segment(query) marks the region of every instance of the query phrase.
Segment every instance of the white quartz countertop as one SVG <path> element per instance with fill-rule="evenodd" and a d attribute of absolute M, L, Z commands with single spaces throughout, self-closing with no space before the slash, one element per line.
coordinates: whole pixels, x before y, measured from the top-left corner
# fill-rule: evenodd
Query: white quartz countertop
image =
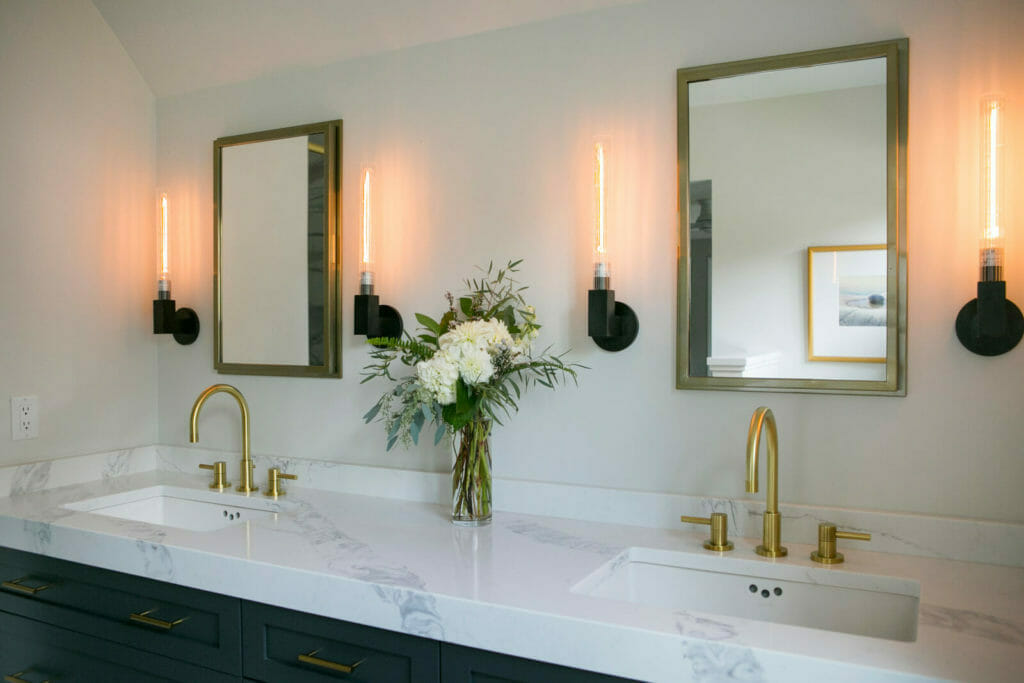
<path fill-rule="evenodd" d="M 659 681 L 872 681 L 938 678 L 971 681 L 1012 681 L 1024 677 L 1024 572 L 1023 568 L 872 552 L 845 543 L 846 564 L 824 569 L 807 558 L 812 546 L 789 543 L 790 556 L 773 561 L 756 556 L 751 539 L 737 538 L 732 557 L 804 568 L 810 581 L 820 572 L 840 571 L 919 580 L 921 599 L 917 641 L 901 642 L 598 598 L 571 592 L 571 588 L 594 570 L 634 546 L 713 556 L 700 545 L 707 531 L 670 530 L 498 512 L 490 526 L 476 529 L 452 526 L 442 506 L 290 486 L 279 515 L 207 532 L 195 532 L 69 510 L 65 504 L 137 488 L 167 484 L 207 491 L 204 476 L 154 470 L 0 498 L 0 545 L 357 623 L 630 678 Z M 225 492 L 225 504 L 243 495 Z"/>

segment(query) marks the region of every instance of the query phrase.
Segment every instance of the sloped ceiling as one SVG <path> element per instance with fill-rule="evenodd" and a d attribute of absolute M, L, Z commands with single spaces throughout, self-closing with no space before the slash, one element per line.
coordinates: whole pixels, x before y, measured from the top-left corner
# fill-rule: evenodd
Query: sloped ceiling
<path fill-rule="evenodd" d="M 638 0 L 92 0 L 158 98 L 255 78 L 271 73 L 323 65 L 347 59 L 519 25 L 615 5 L 628 4 Z"/>

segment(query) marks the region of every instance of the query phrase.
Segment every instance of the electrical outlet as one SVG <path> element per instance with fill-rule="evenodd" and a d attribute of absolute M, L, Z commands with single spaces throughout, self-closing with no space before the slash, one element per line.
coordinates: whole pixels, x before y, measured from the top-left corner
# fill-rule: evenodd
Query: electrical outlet
<path fill-rule="evenodd" d="M 11 428 L 12 440 L 32 439 L 39 437 L 39 407 L 38 396 L 25 396 L 23 397 L 11 397 Z"/>

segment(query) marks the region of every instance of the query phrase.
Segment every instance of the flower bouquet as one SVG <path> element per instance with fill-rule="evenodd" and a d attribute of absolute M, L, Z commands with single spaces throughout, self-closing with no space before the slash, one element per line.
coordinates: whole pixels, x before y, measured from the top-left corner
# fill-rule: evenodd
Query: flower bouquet
<path fill-rule="evenodd" d="M 425 425 L 433 425 L 435 446 L 447 435 L 453 436 L 454 463 L 452 470 L 452 519 L 456 524 L 473 525 L 489 524 L 491 516 L 491 454 L 489 437 L 493 425 L 517 411 L 522 392 L 534 383 L 553 389 L 570 377 L 575 383 L 580 365 L 563 361 L 564 354 L 532 354 L 531 345 L 540 329 L 533 306 L 527 305 L 522 293 L 527 288 L 512 278 L 522 261 L 514 261 L 497 270 L 491 263 L 479 279 L 466 279 L 467 294 L 457 299 L 448 292 L 448 308 L 438 321 L 417 312 L 416 316 L 422 331 L 415 339 L 407 333 L 405 339 L 375 338 L 367 341 L 377 347 L 371 353 L 372 363 L 364 367 L 364 383 L 379 377 L 394 383 L 363 418 L 367 423 L 377 418 L 385 423 L 388 451 L 400 442 L 406 446 L 417 443 Z M 414 374 L 396 378 L 390 373 L 396 361 L 414 369 Z"/>

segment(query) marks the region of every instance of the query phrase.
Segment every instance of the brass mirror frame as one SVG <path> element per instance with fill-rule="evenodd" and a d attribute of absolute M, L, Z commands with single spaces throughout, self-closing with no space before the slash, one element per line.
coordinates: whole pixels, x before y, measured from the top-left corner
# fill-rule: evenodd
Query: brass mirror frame
<path fill-rule="evenodd" d="M 676 375 L 676 389 L 694 389 L 905 396 L 907 369 L 907 279 L 906 211 L 908 67 L 908 39 L 894 40 L 679 69 L 677 73 L 678 229 Z M 689 218 L 689 83 L 751 73 L 873 58 L 886 58 L 887 272 L 887 297 L 898 302 L 888 308 L 886 373 L 885 380 L 695 377 L 689 374 L 690 251 Z"/>
<path fill-rule="evenodd" d="M 341 191 L 342 123 L 341 119 L 218 138 L 213 144 L 214 194 L 214 368 L 220 374 L 342 378 L 341 350 L 342 328 L 341 284 L 342 280 L 341 233 L 342 197 Z M 222 258 L 221 152 L 223 148 L 253 143 L 316 134 L 324 133 L 326 158 L 323 267 L 325 303 L 323 320 L 325 365 L 285 365 L 224 362 L 223 355 L 222 291 L 221 286 Z"/>

